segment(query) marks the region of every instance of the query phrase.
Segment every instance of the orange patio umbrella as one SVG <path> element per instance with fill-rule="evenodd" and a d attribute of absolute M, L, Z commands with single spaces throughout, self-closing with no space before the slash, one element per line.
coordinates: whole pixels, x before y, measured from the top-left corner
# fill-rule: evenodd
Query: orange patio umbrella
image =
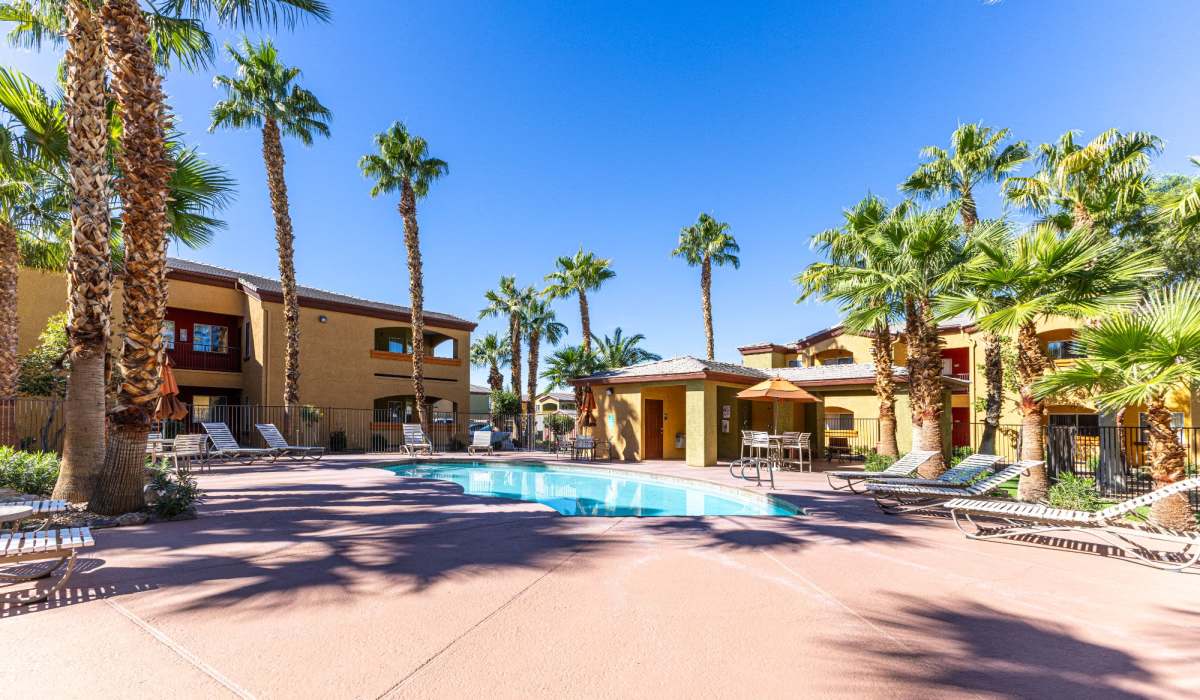
<path fill-rule="evenodd" d="M 161 385 L 160 394 L 155 413 L 155 419 L 159 421 L 168 420 L 181 420 L 187 416 L 188 411 L 186 405 L 179 400 L 179 388 L 172 371 L 173 363 L 169 356 L 164 354 L 164 360 L 161 364 Z"/>
<path fill-rule="evenodd" d="M 778 430 L 778 404 L 782 401 L 805 402 L 818 402 L 817 398 L 810 393 L 786 380 L 777 378 L 773 378 L 758 383 L 738 393 L 736 398 L 755 401 L 770 401 L 773 405 L 773 422 L 775 422 L 775 429 Z"/>

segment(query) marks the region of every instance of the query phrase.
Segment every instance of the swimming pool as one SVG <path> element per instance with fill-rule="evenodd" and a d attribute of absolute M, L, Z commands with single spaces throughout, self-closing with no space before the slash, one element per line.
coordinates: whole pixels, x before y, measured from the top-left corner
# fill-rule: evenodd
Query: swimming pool
<path fill-rule="evenodd" d="M 707 515 L 780 516 L 798 515 L 798 509 L 776 498 L 689 480 L 655 476 L 619 470 L 531 464 L 472 463 L 423 463 L 392 466 L 386 468 L 401 477 L 415 477 L 448 481 L 458 484 L 469 494 L 513 499 L 544 504 L 567 516 L 601 517 Z"/>

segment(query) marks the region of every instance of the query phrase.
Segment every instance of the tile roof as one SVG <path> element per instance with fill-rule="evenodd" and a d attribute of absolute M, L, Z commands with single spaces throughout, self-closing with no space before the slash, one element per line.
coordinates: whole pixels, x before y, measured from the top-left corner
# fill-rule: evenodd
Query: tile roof
<path fill-rule="evenodd" d="M 800 385 L 818 386 L 822 384 L 873 383 L 875 374 L 874 363 L 826 365 L 811 367 L 798 367 L 759 369 L 724 362 L 710 361 L 688 356 L 682 356 L 659 361 L 644 363 L 623 368 L 599 372 L 586 378 L 592 380 L 618 379 L 631 380 L 641 377 L 663 377 L 675 375 L 692 375 L 706 373 L 743 376 L 751 380 L 782 378 Z M 893 370 L 893 376 L 900 381 L 907 380 L 907 367 L 897 365 Z M 943 376 L 943 382 L 965 385 L 970 383 L 963 380 Z"/>
<path fill-rule="evenodd" d="M 254 291 L 262 291 L 282 293 L 281 283 L 276 279 L 234 270 L 196 261 L 179 258 L 169 257 L 167 263 L 168 271 L 181 271 L 233 280 Z M 411 308 L 393 304 L 365 299 L 308 286 L 300 285 L 297 290 L 301 300 L 305 299 L 359 307 L 364 309 L 403 314 L 411 314 Z M 426 310 L 423 315 L 431 322 L 444 321 L 460 324 L 474 324 L 470 321 L 453 315 Z"/>
<path fill-rule="evenodd" d="M 688 356 L 680 356 L 663 360 L 648 362 L 617 369 L 602 371 L 589 376 L 593 379 L 616 378 L 614 377 L 629 378 L 644 376 L 653 376 L 700 373 L 707 372 L 741 375 L 751 378 L 765 378 L 766 374 L 760 370 L 736 364 L 705 360 Z"/>
<path fill-rule="evenodd" d="M 875 372 L 875 367 L 873 363 L 863 363 L 861 364 L 844 364 L 822 365 L 811 367 L 800 367 L 776 368 L 764 371 L 772 376 L 795 382 L 805 382 L 838 381 L 856 379 L 865 379 L 874 380 Z M 907 368 L 903 366 L 897 366 L 892 369 L 895 377 L 907 377 Z"/>
<path fill-rule="evenodd" d="M 469 384 L 469 392 L 477 394 L 490 394 L 491 392 L 490 387 L 481 385 Z"/>

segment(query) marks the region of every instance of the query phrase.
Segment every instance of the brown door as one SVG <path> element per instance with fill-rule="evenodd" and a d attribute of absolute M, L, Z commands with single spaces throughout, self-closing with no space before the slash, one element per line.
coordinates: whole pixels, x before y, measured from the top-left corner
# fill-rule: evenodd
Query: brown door
<path fill-rule="evenodd" d="M 659 400 L 646 400 L 644 411 L 644 435 L 645 441 L 644 460 L 657 460 L 663 458 L 663 402 Z"/>

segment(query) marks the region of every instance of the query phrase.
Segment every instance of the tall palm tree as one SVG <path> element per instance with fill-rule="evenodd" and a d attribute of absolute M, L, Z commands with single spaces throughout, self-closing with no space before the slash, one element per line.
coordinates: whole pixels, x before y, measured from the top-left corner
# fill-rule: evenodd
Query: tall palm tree
<path fill-rule="evenodd" d="M 934 146 L 927 146 L 920 154 L 926 159 L 901 186 L 902 191 L 926 199 L 947 195 L 958 208 L 963 227 L 969 235 L 979 222 L 974 191 L 979 184 L 991 182 L 1001 183 L 1031 157 L 1026 142 L 1020 141 L 1003 145 L 1009 136 L 1009 129 L 993 129 L 978 123 L 961 125 L 951 134 L 951 151 Z M 1000 422 L 1003 394 L 1003 364 L 1001 355 L 1002 339 L 996 333 L 984 332 L 983 337 L 986 388 L 984 428 L 979 449 L 983 452 L 993 452 Z"/>
<path fill-rule="evenodd" d="M 423 276 L 416 202 L 427 195 L 432 182 L 448 173 L 447 162 L 429 156 L 427 143 L 423 138 L 410 134 L 402 123 L 394 122 L 386 131 L 376 135 L 375 142 L 381 152 L 363 156 L 358 163 L 365 176 L 376 179 L 371 191 L 372 198 L 387 193 L 400 192 L 398 209 L 403 221 L 410 287 L 412 325 L 413 387 L 419 422 L 428 429 L 423 371 L 425 350 L 423 307 Z"/>
<path fill-rule="evenodd" d="M 1200 383 L 1200 281 L 1187 281 L 1178 286 L 1155 290 L 1135 309 L 1108 316 L 1095 325 L 1082 328 L 1075 344 L 1085 357 L 1068 367 L 1040 378 L 1033 387 L 1035 396 L 1042 398 L 1072 390 L 1090 392 L 1101 409 L 1120 410 L 1133 403 L 1146 406 L 1149 468 L 1156 489 L 1186 477 L 1187 454 L 1172 423 L 1166 399 L 1174 392 L 1191 388 Z M 1157 502 L 1151 507 L 1150 518 L 1156 525 L 1177 530 L 1194 530 L 1198 526 L 1186 494 L 1178 494 Z"/>
<path fill-rule="evenodd" d="M 1186 231 L 1200 229 L 1200 177 L 1190 179 L 1182 186 L 1166 194 L 1159 203 L 1158 219 L 1178 229 Z M 1189 161 L 1195 166 L 1200 168 L 1200 156 L 1192 156 Z"/>
<path fill-rule="evenodd" d="M 570 381 L 577 378 L 585 377 L 603 369 L 603 365 L 593 352 L 585 351 L 581 346 L 568 346 L 558 350 L 548 359 L 547 368 L 541 375 L 548 383 L 547 389 L 572 388 L 576 407 L 582 407 L 584 399 L 584 386 Z M 576 421 L 581 422 L 584 416 L 581 411 Z"/>
<path fill-rule="evenodd" d="M 1086 144 L 1077 143 L 1077 131 L 1067 131 L 1053 144 L 1042 144 L 1038 150 L 1038 172 L 1029 177 L 1012 177 L 1004 182 L 1004 194 L 1011 204 L 1042 215 L 1062 231 L 1077 226 L 1099 226 L 1107 230 L 1113 230 L 1131 210 L 1141 205 L 1149 184 L 1148 170 L 1151 156 L 1162 151 L 1162 140 L 1146 132 L 1122 132 L 1111 129 L 1103 132 Z"/>
<path fill-rule="evenodd" d="M 1043 425 L 1046 401 L 1033 390 L 1050 365 L 1037 332 L 1037 323 L 1055 315 L 1084 320 L 1138 303 L 1140 285 L 1163 270 L 1154 256 L 1145 250 L 1130 252 L 1115 238 L 1084 223 L 1061 235 L 1055 227 L 1043 223 L 1016 237 L 997 230 L 996 235 L 973 239 L 974 256 L 962 269 L 962 287 L 941 299 L 941 306 L 948 314 L 971 313 L 984 330 L 1016 335 L 1021 425 L 1021 459 L 1044 461 Z M 1044 499 L 1050 486 L 1044 466 L 1022 475 L 1018 496 L 1023 501 L 1038 501 Z"/>
<path fill-rule="evenodd" d="M 708 214 L 701 213 L 696 224 L 683 228 L 680 233 L 677 247 L 672 252 L 673 256 L 683 258 L 689 266 L 701 268 L 701 295 L 706 341 L 706 357 L 710 360 L 715 359 L 712 320 L 711 289 L 712 268 L 714 264 L 718 266 L 731 265 L 736 269 L 740 267 L 740 261 L 737 255 L 740 249 L 735 239 L 729 232 L 730 227 L 728 223 L 718 221 Z"/>
<path fill-rule="evenodd" d="M 587 292 L 598 290 L 604 282 L 615 277 L 615 273 L 611 268 L 611 259 L 599 258 L 592 252 L 585 253 L 581 247 L 574 256 L 563 256 L 556 259 L 556 270 L 546 275 L 545 280 L 551 283 L 545 291 L 550 299 L 565 298 L 574 295 L 578 296 L 584 350 L 590 351 L 592 340 Z"/>
<path fill-rule="evenodd" d="M 595 336 L 596 348 L 595 352 L 598 360 L 606 368 L 621 368 L 645 362 L 661 360 L 661 356 L 641 348 L 640 343 L 645 340 L 644 334 L 639 333 L 628 336 L 624 336 L 622 328 L 617 327 L 612 336 L 606 335 L 602 338 Z"/>
<path fill-rule="evenodd" d="M 514 394 L 521 396 L 521 343 L 523 336 L 523 315 L 530 299 L 537 294 L 532 287 L 519 288 L 513 276 L 501 276 L 496 289 L 485 292 L 486 305 L 479 313 L 479 319 L 491 317 L 508 317 L 509 361 L 511 385 Z"/>
<path fill-rule="evenodd" d="M 817 295 L 826 300 L 841 302 L 843 313 L 853 309 L 851 300 L 857 294 L 854 285 L 869 280 L 848 274 L 846 270 L 885 266 L 891 261 L 872 259 L 869 254 L 875 250 L 869 240 L 880 224 L 892 214 L 883 200 L 873 195 L 869 195 L 851 208 L 843 211 L 844 222 L 842 227 L 824 231 L 813 236 L 813 246 L 829 258 L 829 262 L 813 263 L 794 280 L 802 289 L 799 302 Z M 869 325 L 854 330 L 870 334 L 872 341 L 872 357 L 875 373 L 874 390 L 879 403 L 879 439 L 875 449 L 880 455 L 899 456 L 896 431 L 895 390 L 891 324 L 900 317 L 887 294 L 881 294 L 871 304 L 878 313 L 872 319 L 861 319 Z M 902 204 L 893 215 L 902 216 L 907 206 Z"/>
<path fill-rule="evenodd" d="M 501 338 L 497 333 L 489 333 L 473 341 L 470 351 L 470 360 L 472 365 L 478 367 L 486 367 L 488 371 L 488 385 L 492 392 L 501 391 L 503 387 L 503 377 L 499 369 L 509 364 L 511 353 L 507 338 Z"/>
<path fill-rule="evenodd" d="M 527 337 L 528 351 L 527 393 L 531 402 L 535 400 L 537 395 L 538 371 L 540 348 L 543 339 L 555 347 L 567 333 L 566 325 L 558 321 L 555 313 L 548 301 L 536 295 L 528 301 L 522 316 L 522 322 Z"/>
<path fill-rule="evenodd" d="M 209 130 L 254 128 L 261 130 L 262 148 L 273 215 L 283 301 L 285 340 L 283 403 L 286 423 L 293 408 L 299 405 L 300 351 L 300 313 L 294 262 L 294 236 L 284 172 L 285 159 L 281 136 L 294 137 L 306 146 L 311 145 L 316 135 L 328 137 L 331 114 L 313 94 L 296 83 L 301 74 L 298 68 L 283 65 L 273 44 L 268 39 L 254 45 L 243 36 L 239 48 L 226 44 L 226 50 L 237 67 L 237 76 L 217 75 L 213 83 L 222 88 L 226 96 L 213 107 Z"/>

